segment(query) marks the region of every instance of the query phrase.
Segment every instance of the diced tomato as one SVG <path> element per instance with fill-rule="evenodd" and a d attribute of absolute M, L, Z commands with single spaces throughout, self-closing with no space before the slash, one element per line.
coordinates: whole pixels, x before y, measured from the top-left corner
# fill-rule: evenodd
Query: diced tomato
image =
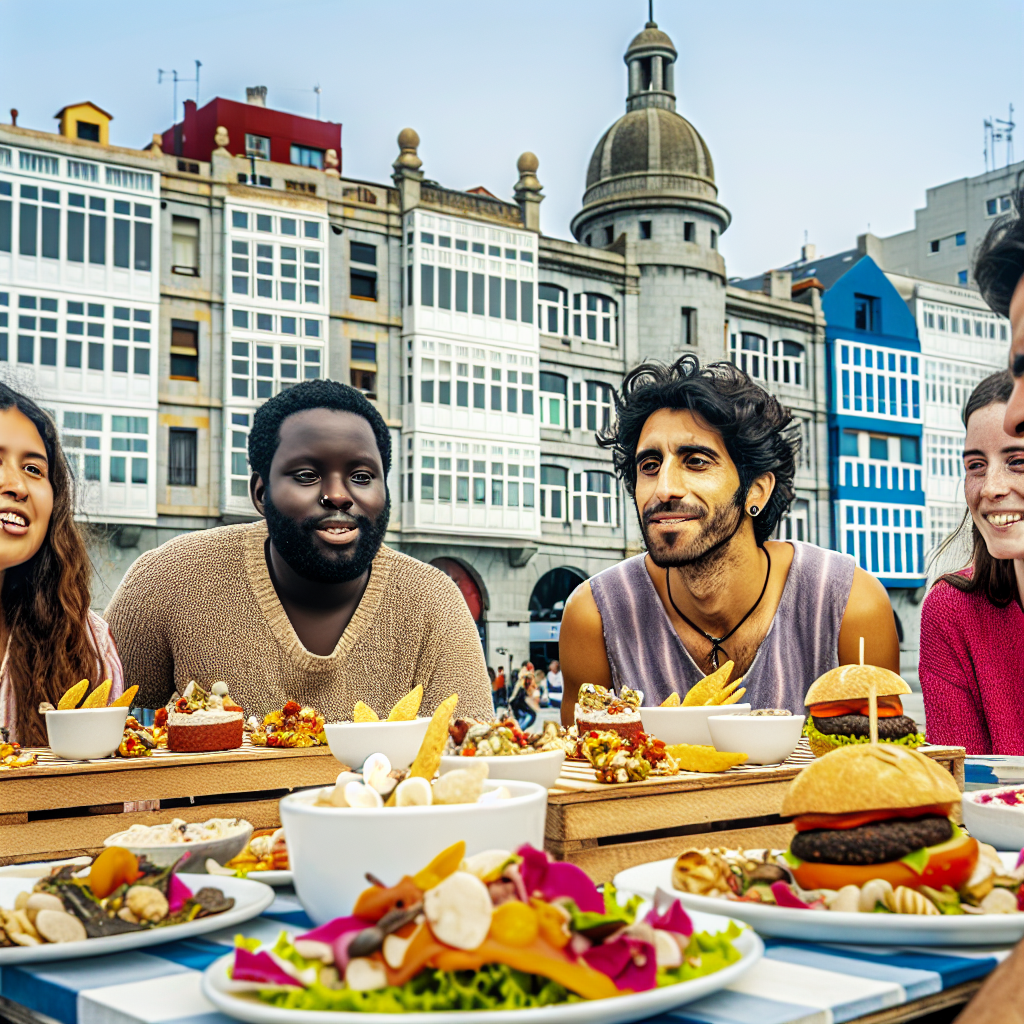
<path fill-rule="evenodd" d="M 848 700 L 827 702 L 811 705 L 809 710 L 811 715 L 818 718 L 836 717 L 851 714 L 860 714 L 869 715 L 869 699 L 865 697 Z M 904 714 L 900 697 L 893 695 L 877 696 L 878 717 L 883 718 L 900 716 Z"/>
<path fill-rule="evenodd" d="M 927 815 L 935 815 L 948 816 L 951 812 L 952 805 L 944 804 L 907 808 L 871 810 L 842 814 L 806 814 L 795 817 L 793 823 L 798 832 L 816 829 L 827 829 L 834 830 L 851 829 L 874 822 L 898 818 L 915 818 Z"/>

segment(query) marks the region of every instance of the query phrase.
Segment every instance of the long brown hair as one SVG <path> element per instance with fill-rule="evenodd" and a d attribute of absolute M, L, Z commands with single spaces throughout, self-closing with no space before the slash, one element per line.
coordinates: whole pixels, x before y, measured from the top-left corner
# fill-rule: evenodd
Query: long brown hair
<path fill-rule="evenodd" d="M 996 607 L 1005 607 L 1018 597 L 1013 559 L 993 559 L 968 509 L 956 531 L 943 542 L 936 557 L 940 557 L 966 530 L 967 524 L 971 524 L 972 557 L 971 562 L 972 574 L 966 575 L 961 571 L 943 574 L 939 579 L 965 593 L 981 592 Z M 965 428 L 972 414 L 990 405 L 1008 403 L 1013 387 L 1013 379 L 1008 370 L 1003 370 L 984 379 L 977 385 L 965 404 L 962 417 Z"/>
<path fill-rule="evenodd" d="M 56 704 L 61 694 L 78 679 L 105 672 L 106 666 L 99 662 L 97 643 L 88 620 L 90 601 L 90 565 L 84 541 L 74 520 L 74 482 L 53 421 L 37 404 L 0 382 L 0 411 L 16 407 L 36 428 L 44 442 L 53 497 L 53 508 L 44 544 L 29 561 L 5 571 L 0 592 L 0 607 L 8 642 L 8 668 L 15 696 L 17 737 L 24 746 L 46 745 L 45 725 L 36 708 L 42 700 Z"/>

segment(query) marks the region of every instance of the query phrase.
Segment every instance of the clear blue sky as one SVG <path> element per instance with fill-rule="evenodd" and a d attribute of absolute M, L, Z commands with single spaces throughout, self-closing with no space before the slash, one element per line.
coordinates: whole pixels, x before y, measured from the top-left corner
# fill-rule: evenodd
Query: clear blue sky
<path fill-rule="evenodd" d="M 193 77 L 194 58 L 203 61 L 200 103 L 216 95 L 243 100 L 245 85 L 266 84 L 272 106 L 313 116 L 316 82 L 323 88 L 321 116 L 343 123 L 344 173 L 356 177 L 387 181 L 398 131 L 407 124 L 419 131 L 425 174 L 455 188 L 483 185 L 507 197 L 516 179 L 515 160 L 525 148 L 537 152 L 546 196 L 542 225 L 548 234 L 568 237 L 568 222 L 578 208 L 590 153 L 605 129 L 624 111 L 626 73 L 621 54 L 647 18 L 646 0 L 294 0 L 179 0 L 175 3 L 50 0 L 0 0 L 0 119 L 17 106 L 22 125 L 50 131 L 53 114 L 64 104 L 89 98 L 115 115 L 111 138 L 115 144 L 140 147 L 171 123 L 172 86 L 156 84 L 158 67 Z M 982 119 L 1005 115 L 1010 101 L 1020 110 L 1017 156 L 1024 159 L 1024 10 L 1012 0 L 836 0 L 767 4 L 753 0 L 656 0 L 655 18 L 680 50 L 676 76 L 679 110 L 701 131 L 713 154 L 721 200 L 733 213 L 733 224 L 721 242 L 730 275 L 749 275 L 797 257 L 805 231 L 824 253 L 848 248 L 867 227 L 882 235 L 910 228 L 927 186 L 982 172 Z M 179 102 L 194 86 L 181 86 Z"/>

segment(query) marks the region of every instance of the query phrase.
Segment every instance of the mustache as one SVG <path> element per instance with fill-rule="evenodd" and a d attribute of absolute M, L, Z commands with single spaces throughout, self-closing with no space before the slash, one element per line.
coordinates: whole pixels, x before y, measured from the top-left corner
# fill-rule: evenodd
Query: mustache
<path fill-rule="evenodd" d="M 347 514 L 338 510 L 323 515 L 307 517 L 299 522 L 299 527 L 303 532 L 312 533 L 326 526 L 335 525 L 358 526 L 369 524 L 370 520 L 364 516 Z"/>
<path fill-rule="evenodd" d="M 700 506 L 688 504 L 680 499 L 673 499 L 667 502 L 660 502 L 643 510 L 642 517 L 643 523 L 646 527 L 655 515 L 666 513 L 675 513 L 689 516 L 695 519 L 704 518 L 707 514 L 706 510 Z"/>

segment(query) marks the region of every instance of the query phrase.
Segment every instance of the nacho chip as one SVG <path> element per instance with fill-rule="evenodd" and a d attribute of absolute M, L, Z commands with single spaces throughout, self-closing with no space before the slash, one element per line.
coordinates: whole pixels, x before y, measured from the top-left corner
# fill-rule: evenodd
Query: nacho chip
<path fill-rule="evenodd" d="M 682 701 L 682 706 L 705 706 L 713 702 L 713 698 L 725 687 L 735 664 L 731 660 L 720 666 L 717 670 L 694 685 L 687 693 Z"/>
<path fill-rule="evenodd" d="M 409 777 L 420 777 L 431 781 L 440 766 L 442 753 L 448 738 L 448 725 L 458 701 L 458 694 L 453 694 L 439 704 L 432 717 L 420 748 L 410 768 Z M 389 806 L 395 806 L 395 790 L 385 803 Z"/>
<path fill-rule="evenodd" d="M 83 679 L 68 689 L 61 697 L 58 703 L 57 710 L 67 710 L 76 708 L 88 689 L 89 685 L 89 679 Z"/>
<path fill-rule="evenodd" d="M 97 686 L 88 696 L 82 705 L 82 709 L 104 708 L 106 707 L 112 685 L 112 681 L 107 679 Z"/>
<path fill-rule="evenodd" d="M 393 707 L 387 718 L 388 722 L 409 721 L 415 720 L 422 701 L 423 691 L 422 684 L 418 684 L 411 691 L 400 699 Z"/>
<path fill-rule="evenodd" d="M 679 694 L 674 692 L 665 700 L 661 703 L 660 707 L 677 707 L 681 706 L 681 700 Z"/>
<path fill-rule="evenodd" d="M 109 704 L 110 707 L 132 707 L 131 703 L 139 689 L 138 685 L 133 685 L 128 689 L 118 698 Z"/>
<path fill-rule="evenodd" d="M 355 705 L 353 709 L 353 722 L 357 723 L 374 722 L 379 721 L 379 717 L 373 709 L 360 700 Z"/>
<path fill-rule="evenodd" d="M 723 772 L 734 766 L 745 763 L 749 756 L 745 753 L 716 751 L 714 746 L 677 744 L 666 746 L 666 750 L 677 762 L 681 770 L 705 773 Z"/>
<path fill-rule="evenodd" d="M 746 691 L 746 687 L 741 687 L 727 699 L 720 702 L 722 706 L 738 703 L 742 698 Z"/>

